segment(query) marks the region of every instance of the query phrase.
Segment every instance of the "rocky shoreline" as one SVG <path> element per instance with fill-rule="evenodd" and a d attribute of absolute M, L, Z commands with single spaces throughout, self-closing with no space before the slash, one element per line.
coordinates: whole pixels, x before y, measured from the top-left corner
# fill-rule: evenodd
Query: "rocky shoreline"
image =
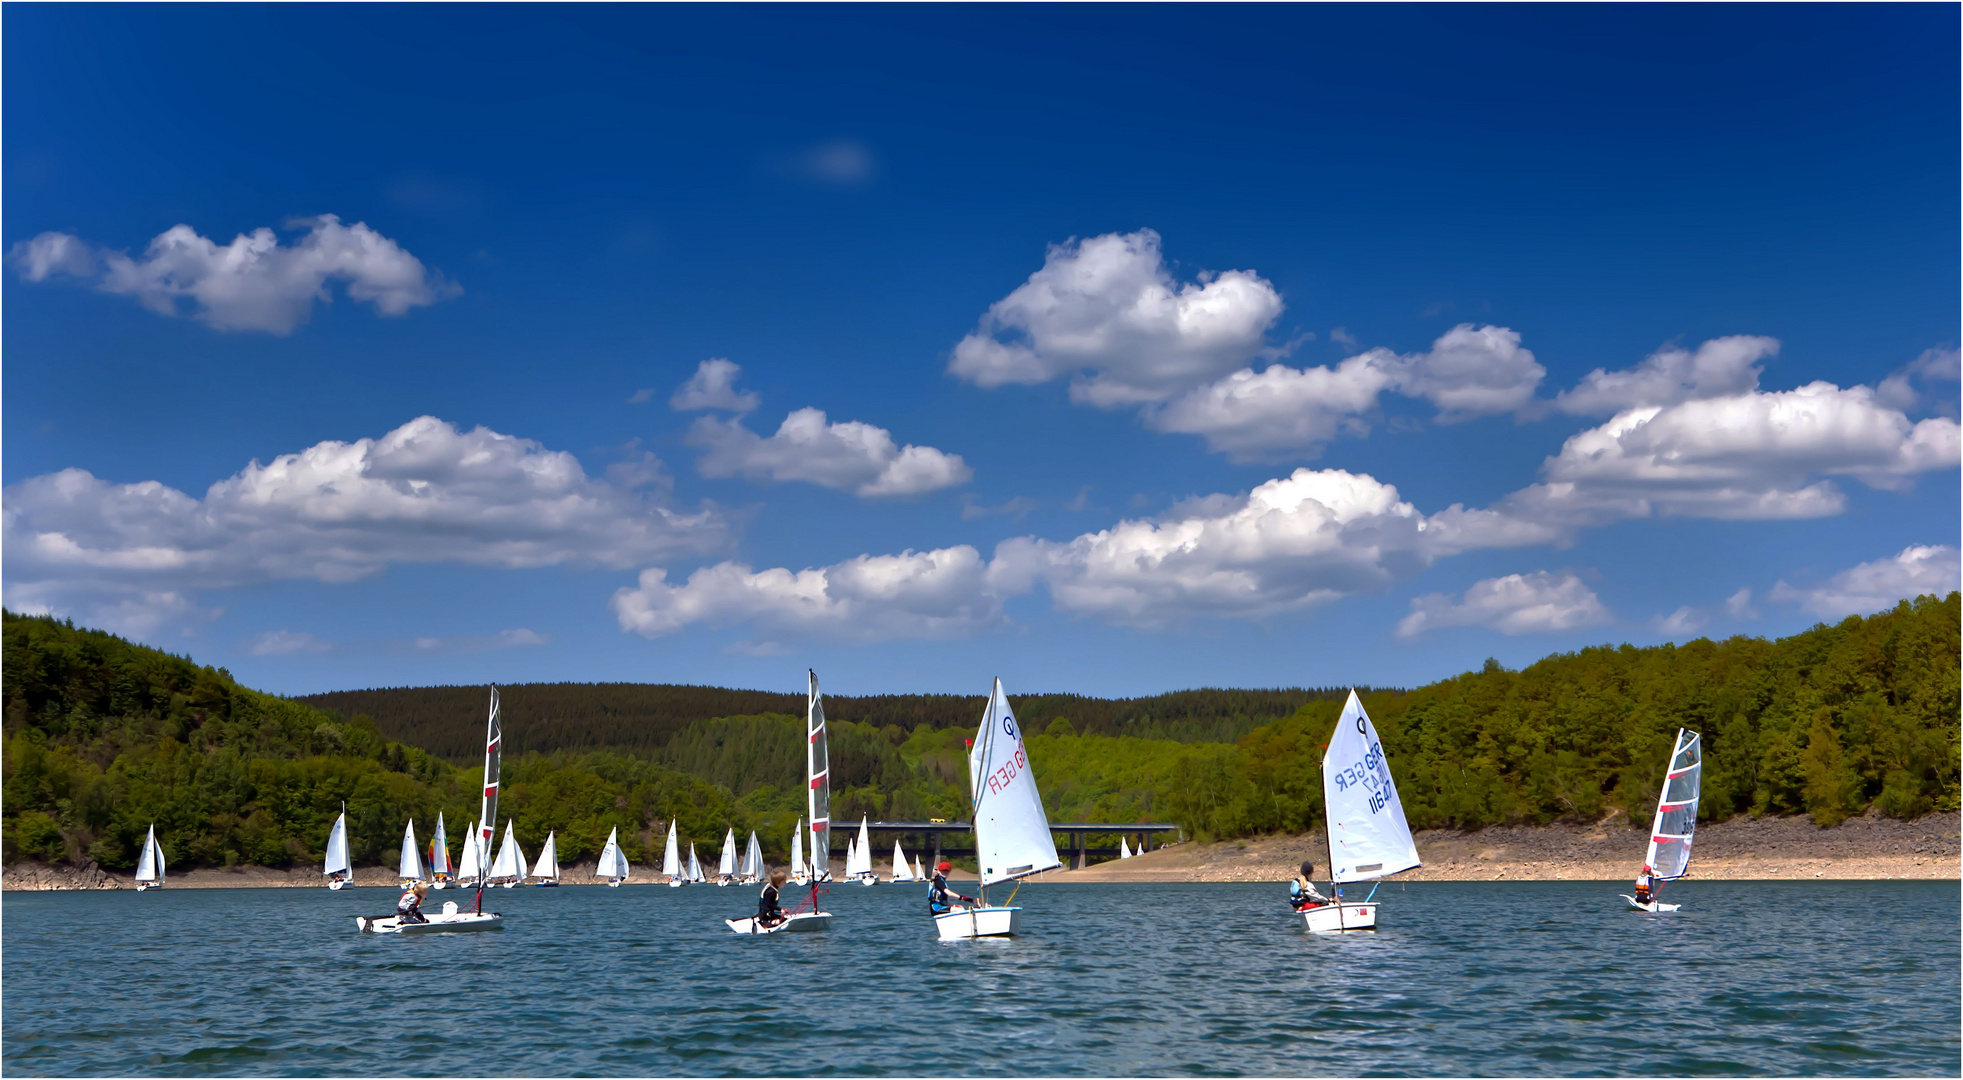
<path fill-rule="evenodd" d="M 1851 879 L 1958 880 L 1963 874 L 1963 815 L 1950 811 L 1903 822 L 1871 813 L 1830 828 L 1816 827 L 1807 817 L 1736 819 L 1699 826 L 1692 877 L 1708 879 Z M 1645 851 L 1646 834 L 1616 815 L 1593 825 L 1501 826 L 1472 831 L 1424 830 L 1415 837 L 1424 866 L 1400 876 L 1403 880 L 1619 880 L 1631 878 Z M 1040 875 L 1034 880 L 1056 882 L 1286 881 L 1305 858 L 1322 867 L 1326 860 L 1319 833 L 1200 844 L 1178 844 L 1130 859 Z M 88 864 L 73 866 L 21 862 L 0 871 L 0 891 L 36 891 L 134 888 L 131 875 Z M 314 868 L 288 869 L 247 866 L 231 868 L 198 868 L 169 875 L 171 889 L 322 887 L 322 875 Z M 397 888 L 398 878 L 390 867 L 358 867 L 353 887 Z M 563 868 L 566 884 L 593 884 L 592 863 Z M 649 884 L 654 877 L 637 874 L 633 884 Z"/>

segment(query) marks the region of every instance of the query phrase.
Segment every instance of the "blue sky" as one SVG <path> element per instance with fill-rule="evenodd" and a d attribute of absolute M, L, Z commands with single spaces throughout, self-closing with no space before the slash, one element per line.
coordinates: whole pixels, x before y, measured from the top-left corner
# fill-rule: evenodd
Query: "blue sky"
<path fill-rule="evenodd" d="M 1195 685 L 1407 684 L 1597 643 L 1785 632 L 1958 583 L 1958 13 L 1937 7 L 588 8 L 18 7 L 5 10 L 4 597 L 227 666 L 245 682 L 285 693 L 369 685 L 619 679 L 794 688 L 809 665 L 837 692 L 1055 690 L 1131 695 Z"/>

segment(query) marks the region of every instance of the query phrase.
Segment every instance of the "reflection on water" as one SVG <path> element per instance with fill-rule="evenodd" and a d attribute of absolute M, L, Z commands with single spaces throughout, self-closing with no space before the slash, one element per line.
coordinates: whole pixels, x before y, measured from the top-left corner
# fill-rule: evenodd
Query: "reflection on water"
<path fill-rule="evenodd" d="M 1594 883 L 1389 883 L 1381 893 L 1383 930 L 1324 939 L 1304 934 L 1276 885 L 1032 885 L 1021 890 L 1025 935 L 1013 940 L 937 942 L 919 886 L 836 889 L 831 933 L 738 938 L 719 920 L 754 909 L 750 890 L 707 887 L 489 891 L 486 904 L 509 916 L 504 932 L 388 938 L 355 935 L 351 915 L 386 913 L 395 894 L 380 890 L 168 890 L 158 893 L 6 894 L 1 1066 L 7 1074 L 877 1074 L 1804 1074 L 1956 1075 L 1960 1061 L 1958 884 L 1949 883 L 1688 883 L 1671 888 L 1681 914 L 1628 913 L 1611 885 Z"/>

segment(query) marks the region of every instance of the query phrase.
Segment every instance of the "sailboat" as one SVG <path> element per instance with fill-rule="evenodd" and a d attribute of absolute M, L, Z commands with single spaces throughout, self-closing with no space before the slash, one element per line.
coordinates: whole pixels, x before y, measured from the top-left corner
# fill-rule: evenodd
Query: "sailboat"
<path fill-rule="evenodd" d="M 676 822 L 672 819 L 663 858 L 662 873 L 669 878 L 669 887 L 680 887 L 688 882 L 680 857 Z"/>
<path fill-rule="evenodd" d="M 1133 853 L 1129 847 L 1127 839 L 1121 836 L 1120 859 L 1128 859 L 1133 857 Z"/>
<path fill-rule="evenodd" d="M 353 878 L 349 856 L 345 807 L 343 802 L 342 810 L 330 832 L 324 864 L 324 871 L 329 889 L 339 891 Z"/>
<path fill-rule="evenodd" d="M 595 872 L 595 877 L 605 879 L 610 887 L 617 887 L 629 878 L 629 866 L 617 838 L 617 826 L 611 832 L 600 856 Z"/>
<path fill-rule="evenodd" d="M 737 857 L 733 827 L 727 831 L 720 855 L 717 882 L 718 886 L 728 886 L 734 884 L 737 876 Z"/>
<path fill-rule="evenodd" d="M 485 862 L 478 847 L 476 823 L 471 821 L 465 834 L 456 881 L 459 887 L 475 887 L 481 884 Z"/>
<path fill-rule="evenodd" d="M 766 873 L 764 859 L 757 834 L 752 830 L 739 875 L 740 883 L 745 885 L 756 884 L 762 881 Z"/>
<path fill-rule="evenodd" d="M 137 891 L 146 891 L 163 887 L 165 883 L 165 859 L 161 848 L 155 836 L 155 826 L 151 823 L 140 855 L 135 877 Z"/>
<path fill-rule="evenodd" d="M 494 884 L 507 889 L 522 883 L 525 876 L 525 856 L 515 837 L 514 823 L 507 818 L 507 828 L 486 878 L 488 884 Z"/>
<path fill-rule="evenodd" d="M 396 914 L 380 917 L 355 917 L 358 931 L 368 933 L 411 934 L 502 929 L 502 914 L 481 910 L 483 881 L 479 878 L 474 910 L 465 913 L 455 901 L 446 901 L 439 913 L 425 913 L 423 922 L 404 922 Z M 499 694 L 493 686 L 487 723 L 486 749 L 481 808 L 482 820 L 474 824 L 464 854 L 466 871 L 481 871 L 481 853 L 489 849 L 501 778 L 501 735 Z M 345 850 L 345 830 L 337 822 L 337 831 L 341 832 Z M 509 851 L 516 855 L 515 840 Z M 330 839 L 330 859 L 333 845 Z"/>
<path fill-rule="evenodd" d="M 925 872 L 921 862 L 920 858 L 917 854 L 914 859 L 913 868 L 914 878 L 919 881 L 929 881 L 928 875 Z"/>
<path fill-rule="evenodd" d="M 892 868 L 889 881 L 893 883 L 905 883 L 913 880 L 913 876 L 901 846 L 900 841 L 896 838 L 894 845 Z"/>
<path fill-rule="evenodd" d="M 448 888 L 452 877 L 443 815 L 440 811 L 431 843 L 429 866 L 434 888 L 440 890 Z"/>
<path fill-rule="evenodd" d="M 805 833 L 803 819 L 800 815 L 795 826 L 791 846 L 790 882 L 801 886 L 809 884 L 812 878 L 805 861 L 803 839 Z"/>
<path fill-rule="evenodd" d="M 1645 862 L 1652 879 L 1650 899 L 1646 902 L 1626 894 L 1621 894 L 1632 909 L 1654 913 L 1679 911 L 1682 905 L 1660 903 L 1660 883 L 1684 877 L 1687 873 L 1701 792 L 1701 734 L 1680 728 L 1673 748 L 1652 826 Z"/>
<path fill-rule="evenodd" d="M 1341 887 L 1343 883 L 1373 880 L 1421 865 L 1380 741 L 1357 694 L 1352 690 L 1325 752 L 1322 767 L 1327 839 L 1333 901 L 1302 910 L 1307 929 L 1321 934 L 1377 929 L 1378 906 L 1367 896 L 1363 902 L 1343 902 Z"/>
<path fill-rule="evenodd" d="M 1012 935 L 1019 930 L 1021 907 L 988 905 L 986 898 L 987 885 L 1017 879 L 1061 866 L 1020 730 L 998 677 L 969 757 L 973 829 L 980 870 L 978 904 L 971 908 L 956 908 L 934 917 L 940 941 Z"/>
<path fill-rule="evenodd" d="M 820 900 L 828 874 L 818 870 L 829 863 L 829 775 L 828 742 L 819 684 L 814 671 L 808 671 L 809 687 L 807 710 L 807 807 L 810 818 L 811 859 L 810 892 L 807 898 L 791 907 L 783 921 L 770 925 L 760 924 L 755 916 L 724 920 L 732 932 L 752 935 L 785 932 L 808 932 L 828 929 L 831 913 L 822 910 Z M 798 865 L 803 828 L 802 823 L 793 840 L 793 866 Z"/>
<path fill-rule="evenodd" d="M 531 876 L 539 887 L 557 887 L 560 883 L 560 870 L 556 855 L 556 832 L 549 832 Z"/>
<path fill-rule="evenodd" d="M 703 873 L 697 854 L 695 842 L 691 842 L 689 846 L 688 873 L 688 879 L 690 883 L 705 883 L 706 879 Z"/>
<path fill-rule="evenodd" d="M 399 859 L 399 877 L 405 889 L 423 881 L 423 869 L 413 829 L 413 818 L 406 826 Z"/>
<path fill-rule="evenodd" d="M 879 881 L 873 868 L 867 817 L 862 816 L 862 821 L 857 840 L 848 859 L 847 876 L 866 886 L 876 885 Z"/>

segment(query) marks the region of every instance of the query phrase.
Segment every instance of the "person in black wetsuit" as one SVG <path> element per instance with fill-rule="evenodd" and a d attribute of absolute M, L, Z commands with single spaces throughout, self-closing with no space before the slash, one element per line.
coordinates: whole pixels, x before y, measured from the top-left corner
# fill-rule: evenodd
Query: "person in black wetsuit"
<path fill-rule="evenodd" d="M 938 864 L 931 880 L 928 901 L 931 915 L 947 914 L 952 908 L 951 899 L 971 903 L 975 899 L 950 891 L 946 874 L 952 869 L 950 862 L 943 861 Z"/>
<path fill-rule="evenodd" d="M 758 926 L 773 927 L 784 922 L 788 917 L 780 905 L 781 888 L 789 878 L 786 871 L 779 869 L 771 872 L 768 881 L 760 892 L 757 919 Z"/>

